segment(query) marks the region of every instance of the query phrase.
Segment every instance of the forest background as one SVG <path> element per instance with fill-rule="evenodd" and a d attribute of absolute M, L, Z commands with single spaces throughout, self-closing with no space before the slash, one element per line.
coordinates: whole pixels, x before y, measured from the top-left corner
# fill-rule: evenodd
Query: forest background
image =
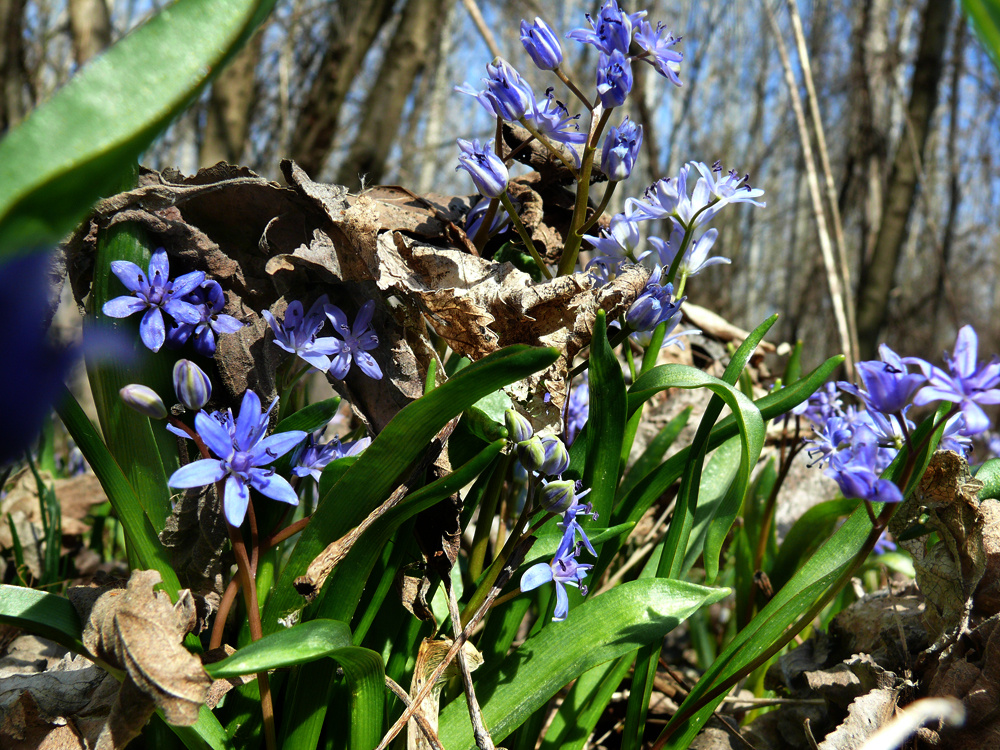
<path fill-rule="evenodd" d="M 856 359 L 872 359 L 881 340 L 906 354 L 934 357 L 950 345 L 959 326 L 971 322 L 979 333 L 981 352 L 997 351 L 1000 340 L 997 289 L 1000 284 L 1000 79 L 953 0 L 880 0 L 816 2 L 789 0 L 676 1 L 649 4 L 650 17 L 663 20 L 681 41 L 683 87 L 678 90 L 645 66 L 636 67 L 634 93 L 624 107 L 646 130 L 632 191 L 675 173 L 686 160 L 721 161 L 765 190 L 767 210 L 726 213 L 715 252 L 735 262 L 707 270 L 690 299 L 747 328 L 775 312 L 782 314 L 771 338 L 808 341 L 803 357 L 808 367 L 841 350 Z M 474 99 L 454 92 L 454 84 L 477 82 L 494 53 L 519 60 L 518 20 L 540 15 L 558 28 L 577 27 L 598 4 L 576 0 L 281 0 L 264 27 L 196 103 L 144 155 L 142 162 L 153 169 L 174 167 L 187 174 L 225 159 L 277 180 L 279 159 L 292 158 L 314 179 L 348 185 L 399 184 L 417 193 L 468 193 L 467 181 L 455 173 L 457 136 L 490 138 L 494 125 Z M 85 62 L 167 3 L 144 0 L 0 0 L 0 137 L 49 96 Z M 540 95 L 547 82 L 530 65 L 521 70 Z M 579 70 L 591 69 L 593 60 L 579 59 Z M 630 193 L 620 191 L 614 211 Z"/>

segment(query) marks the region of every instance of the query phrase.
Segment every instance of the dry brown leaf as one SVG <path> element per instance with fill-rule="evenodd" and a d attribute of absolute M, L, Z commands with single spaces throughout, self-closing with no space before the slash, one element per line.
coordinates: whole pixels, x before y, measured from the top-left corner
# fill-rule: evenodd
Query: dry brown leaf
<path fill-rule="evenodd" d="M 167 723 L 186 726 L 197 721 L 199 708 L 205 702 L 212 680 L 202 668 L 200 660 L 183 647 L 182 640 L 193 627 L 197 619 L 195 604 L 189 590 L 182 591 L 177 604 L 173 605 L 165 592 L 153 590 L 161 580 L 158 571 L 133 571 L 126 589 L 108 586 L 102 590 L 82 588 L 70 589 L 70 597 L 85 623 L 82 640 L 90 653 L 113 667 L 123 670 L 126 676 L 97 747 L 122 748 L 138 734 L 155 709 L 160 708 Z"/>
<path fill-rule="evenodd" d="M 983 541 L 984 518 L 979 506 L 978 493 L 983 484 L 972 477 L 965 459 L 953 451 L 939 451 L 934 454 L 915 493 L 900 505 L 890 522 L 890 532 L 898 540 L 924 511 L 928 517 L 925 525 L 939 535 L 940 541 L 928 548 L 928 536 L 898 542 L 913 557 L 917 583 L 927 602 L 925 615 L 934 650 L 942 648 L 966 631 L 973 605 L 973 595 L 985 571 L 986 557 Z"/>

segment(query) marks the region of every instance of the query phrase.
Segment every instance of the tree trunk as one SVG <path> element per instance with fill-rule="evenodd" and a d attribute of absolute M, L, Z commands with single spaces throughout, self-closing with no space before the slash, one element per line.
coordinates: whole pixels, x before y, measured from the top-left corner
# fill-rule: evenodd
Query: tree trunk
<path fill-rule="evenodd" d="M 291 157 L 309 174 L 317 180 L 333 148 L 341 111 L 352 83 L 358 74 L 378 32 L 391 17 L 394 3 L 390 0 L 358 0 L 337 3 L 328 31 L 329 42 L 323 54 L 315 79 L 299 111 L 292 136 Z"/>
<path fill-rule="evenodd" d="M 906 239 L 906 231 L 916 191 L 918 178 L 918 162 L 924 158 L 925 145 L 938 98 L 938 87 L 942 74 L 948 24 L 952 16 L 953 0 L 928 0 L 924 8 L 917 56 L 911 81 L 911 93 L 907 108 L 906 125 L 894 158 L 888 183 L 884 192 L 884 211 L 870 260 L 863 268 L 858 297 L 858 331 L 862 360 L 875 358 L 880 333 L 886 319 L 890 293 L 900 252 Z"/>
<path fill-rule="evenodd" d="M 259 61 L 263 34 L 258 32 L 231 61 L 212 84 L 205 125 L 199 151 L 199 167 L 208 167 L 222 161 L 237 165 L 243 156 L 249 132 L 249 124 L 255 101 L 256 79 L 256 68 Z"/>
<path fill-rule="evenodd" d="M 79 67 L 109 46 L 112 40 L 112 29 L 109 11 L 105 0 L 70 0 L 68 7 L 74 58 Z"/>
<path fill-rule="evenodd" d="M 336 182 L 356 189 L 364 178 L 366 182 L 377 183 L 383 176 L 390 151 L 398 133 L 404 109 L 417 78 L 424 70 L 433 51 L 440 28 L 440 20 L 447 12 L 452 0 L 407 0 L 399 23 L 384 57 L 377 78 L 368 95 L 361 114 L 356 136 L 347 158 L 339 169 Z"/>
<path fill-rule="evenodd" d="M 4 133 L 18 124 L 26 113 L 25 96 L 24 90 L 28 82 L 25 61 L 25 52 L 22 33 L 26 0 L 0 0 L 0 87 L 0 134 Z"/>

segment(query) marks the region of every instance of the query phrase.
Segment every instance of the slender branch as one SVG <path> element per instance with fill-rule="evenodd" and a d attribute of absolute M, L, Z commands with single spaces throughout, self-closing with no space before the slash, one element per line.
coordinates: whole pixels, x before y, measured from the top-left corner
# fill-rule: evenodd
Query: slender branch
<path fill-rule="evenodd" d="M 556 74 L 559 79 L 578 97 L 588 110 L 593 110 L 595 106 L 568 77 L 561 67 L 556 67 L 552 72 Z"/>
<path fill-rule="evenodd" d="M 436 734 L 429 724 L 425 716 L 419 712 L 415 712 L 412 717 L 430 745 L 435 750 L 444 750 Z M 407 709 L 410 707 L 411 703 L 408 693 L 397 683 L 387 675 L 385 675 L 385 684 L 400 700 Z"/>
<path fill-rule="evenodd" d="M 231 579 L 220 601 L 215 617 L 208 650 L 212 650 L 221 647 L 225 624 L 240 587 L 240 577 L 238 576 Z"/>
<path fill-rule="evenodd" d="M 470 718 L 477 747 L 481 750 L 495 750 L 494 744 L 485 723 L 472 683 L 471 671 L 467 662 L 463 649 L 458 649 L 456 656 L 466 696 Z M 468 627 L 463 630 L 461 623 L 461 618 L 452 580 L 450 575 L 443 578 L 443 582 L 447 592 L 447 601 L 455 639 L 467 635 Z"/>

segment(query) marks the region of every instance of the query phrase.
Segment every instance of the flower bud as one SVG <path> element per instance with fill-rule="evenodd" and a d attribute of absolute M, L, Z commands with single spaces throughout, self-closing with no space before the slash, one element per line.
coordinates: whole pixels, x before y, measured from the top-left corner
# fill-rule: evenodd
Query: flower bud
<path fill-rule="evenodd" d="M 162 400 L 157 393 L 150 388 L 139 384 L 129 384 L 119 390 L 120 396 L 126 405 L 143 415 L 153 419 L 164 419 L 167 415 L 167 410 Z"/>
<path fill-rule="evenodd" d="M 529 439 L 533 436 L 533 429 L 529 421 L 522 415 L 512 409 L 507 409 L 505 413 L 505 424 L 508 430 L 510 440 L 515 443 L 520 443 Z"/>
<path fill-rule="evenodd" d="M 517 444 L 517 449 L 518 457 L 523 467 L 529 471 L 539 471 L 541 466 L 545 460 L 545 448 L 541 440 L 538 436 L 533 436 L 528 439 Z"/>
<path fill-rule="evenodd" d="M 620 127 L 611 127 L 606 136 L 603 145 L 600 165 L 602 170 L 611 181 L 620 181 L 629 177 L 633 168 L 642 143 L 642 127 L 637 125 L 626 116 Z"/>
<path fill-rule="evenodd" d="M 538 469 L 542 474 L 549 476 L 560 475 L 568 469 L 570 461 L 566 447 L 560 438 L 553 436 L 546 436 L 541 439 L 544 451 L 544 458 Z"/>
<path fill-rule="evenodd" d="M 559 40 L 556 34 L 543 19 L 536 17 L 530 26 L 527 21 L 521 19 L 520 28 L 520 39 L 525 49 L 537 67 L 543 70 L 552 70 L 559 67 L 563 59 L 563 54 Z"/>
<path fill-rule="evenodd" d="M 211 396 L 212 390 L 211 382 L 206 373 L 190 360 L 183 359 L 176 362 L 173 371 L 173 384 L 178 400 L 187 408 L 193 411 L 200 410 L 208 401 Z"/>
<path fill-rule="evenodd" d="M 538 496 L 541 507 L 548 512 L 563 513 L 575 504 L 576 497 L 575 492 L 575 482 L 571 480 L 556 480 L 543 483 Z"/>

